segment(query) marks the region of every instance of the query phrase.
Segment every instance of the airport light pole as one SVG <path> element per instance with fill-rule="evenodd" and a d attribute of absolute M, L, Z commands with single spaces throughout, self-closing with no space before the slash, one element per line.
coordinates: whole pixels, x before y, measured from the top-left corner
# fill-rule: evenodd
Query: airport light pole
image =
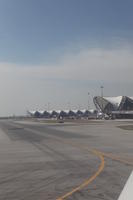
<path fill-rule="evenodd" d="M 101 92 L 102 104 L 102 114 L 103 112 L 103 91 L 104 87 L 103 86 L 99 87 L 101 88 Z"/>
<path fill-rule="evenodd" d="M 90 106 L 89 103 L 89 97 L 90 93 L 88 91 L 88 111 Z"/>

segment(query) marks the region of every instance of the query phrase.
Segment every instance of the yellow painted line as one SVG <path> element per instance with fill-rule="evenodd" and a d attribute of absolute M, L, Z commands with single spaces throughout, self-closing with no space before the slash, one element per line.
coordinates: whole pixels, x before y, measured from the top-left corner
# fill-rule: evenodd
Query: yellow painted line
<path fill-rule="evenodd" d="M 128 161 L 117 156 L 113 155 L 109 153 L 101 152 L 103 151 L 95 150 L 105 157 L 109 158 L 116 161 L 129 165 L 133 166 L 133 162 Z M 86 150 L 90 152 L 92 152 L 92 149 L 90 149 L 87 147 L 80 144 L 76 144 L 72 142 L 64 142 L 63 140 L 64 143 L 69 144 L 74 147 L 76 147 L 82 150 Z"/>
<path fill-rule="evenodd" d="M 63 200 L 70 196 L 76 192 L 82 189 L 87 186 L 93 181 L 94 181 L 99 174 L 103 171 L 105 164 L 104 158 L 103 154 L 102 154 L 99 152 L 95 150 L 93 150 L 92 153 L 99 157 L 101 162 L 99 167 L 96 173 L 90 177 L 90 178 L 85 181 L 79 186 L 73 189 L 71 189 L 73 190 L 67 193 L 61 197 L 60 197 L 55 200 Z"/>
<path fill-rule="evenodd" d="M 90 152 L 91 152 L 99 157 L 101 161 L 101 163 L 96 173 L 87 180 L 85 181 L 79 186 L 75 188 L 71 191 L 67 193 L 61 197 L 60 197 L 55 200 L 63 200 L 70 196 L 76 192 L 82 189 L 87 186 L 93 181 L 94 181 L 99 174 L 103 171 L 105 163 L 104 157 L 106 157 L 116 161 L 118 161 L 125 164 L 132 165 L 133 167 L 133 163 L 126 160 L 120 158 L 116 156 L 110 155 L 112 154 L 102 152 L 97 150 L 93 150 L 93 151 L 87 147 L 85 146 L 80 145 L 82 144 L 76 144 L 72 142 L 68 141 L 64 141 L 63 139 L 57 137 L 53 137 L 58 141 L 65 143 L 63 144 L 68 144 L 74 147 L 78 148 L 82 150 L 86 150 Z M 29 130 L 33 132 L 33 130 L 28 128 L 26 129 Z M 50 138 L 54 136 L 49 137 Z M 38 133 L 40 133 L 39 131 Z"/>
<path fill-rule="evenodd" d="M 133 167 L 133 162 L 130 162 L 124 159 L 122 159 L 119 157 L 112 155 L 108 153 L 103 153 L 105 152 L 97 151 L 105 157 L 109 158 L 113 160 L 118 161 L 125 164 L 132 165 Z"/>

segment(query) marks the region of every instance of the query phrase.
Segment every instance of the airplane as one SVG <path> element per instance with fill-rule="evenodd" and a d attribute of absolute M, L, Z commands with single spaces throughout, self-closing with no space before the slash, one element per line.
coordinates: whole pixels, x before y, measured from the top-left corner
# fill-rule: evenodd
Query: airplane
<path fill-rule="evenodd" d="M 133 200 L 133 172 L 132 172 L 127 181 L 124 188 L 121 193 L 118 199 L 119 200 Z"/>

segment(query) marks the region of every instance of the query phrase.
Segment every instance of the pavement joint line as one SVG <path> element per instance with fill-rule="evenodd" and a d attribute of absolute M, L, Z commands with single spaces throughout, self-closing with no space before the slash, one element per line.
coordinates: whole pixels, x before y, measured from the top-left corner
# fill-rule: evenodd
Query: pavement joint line
<path fill-rule="evenodd" d="M 107 153 L 97 150 L 96 151 L 98 152 L 103 155 L 103 156 L 111 159 L 125 164 L 133 166 L 133 163 L 126 160 L 120 158 L 116 156 L 113 156 Z M 80 145 L 82 144 L 77 144 L 77 145 L 71 142 L 63 142 L 69 144 L 75 147 L 79 148 L 83 150 L 88 150 L 86 151 L 92 152 L 92 149 L 90 149 L 87 147 Z"/>
<path fill-rule="evenodd" d="M 93 150 L 89 148 L 86 146 L 84 146 L 80 144 L 76 144 L 73 142 L 67 141 L 60 138 L 56 136 L 57 137 L 53 136 L 49 136 L 49 138 L 53 137 L 58 141 L 65 143 L 82 150 L 85 150 L 92 153 L 96 155 L 100 158 L 101 162 L 100 166 L 99 167 L 97 172 L 87 180 L 84 182 L 79 186 L 74 189 L 70 192 L 69 192 L 61 197 L 60 197 L 55 200 L 63 200 L 70 196 L 74 193 L 82 189 L 88 185 L 93 181 L 94 181 L 99 174 L 103 171 L 105 163 L 104 157 L 106 157 L 119 162 L 130 165 L 132 165 L 133 167 L 133 163 L 127 161 L 111 155 L 107 153 L 102 152 L 98 150 Z M 29 129 L 31 128 L 25 128 L 28 130 L 34 132 L 38 132 L 40 135 L 41 133 L 40 131 Z"/>
<path fill-rule="evenodd" d="M 87 147 L 83 147 L 82 145 L 78 144 L 76 145 L 75 143 L 68 141 L 65 140 L 65 141 L 62 139 L 58 137 L 53 137 L 57 140 L 66 144 L 68 144 L 72 146 L 82 150 L 86 150 L 91 153 L 100 158 L 100 162 L 101 162 L 99 167 L 97 171 L 96 171 L 94 175 L 92 175 L 89 179 L 85 180 L 82 184 L 73 189 L 72 190 L 61 197 L 60 197 L 55 200 L 63 200 L 70 196 L 76 192 L 86 187 L 93 181 L 98 177 L 103 170 L 105 165 L 105 162 L 103 154 L 102 155 L 99 151 L 91 149 L 90 149 Z M 27 130 L 35 132 L 34 131 L 36 130 L 32 130 L 28 128 Z M 36 131 L 39 133 L 40 133 L 40 131 Z"/>
<path fill-rule="evenodd" d="M 76 192 L 86 187 L 93 181 L 98 177 L 103 170 L 105 165 L 105 162 L 103 154 L 102 154 L 96 150 L 92 150 L 92 153 L 99 157 L 100 158 L 100 162 L 101 162 L 99 167 L 97 171 L 96 170 L 95 174 L 93 174 L 90 178 L 86 180 L 80 185 L 73 189 L 71 189 L 73 190 L 67 193 L 61 197 L 60 197 L 55 200 L 63 200 L 69 197 L 70 196 L 71 196 Z"/>
<path fill-rule="evenodd" d="M 74 147 L 78 148 L 82 150 L 85 150 L 90 152 L 93 150 L 91 149 L 90 149 L 86 146 L 84 146 L 80 144 L 76 144 L 72 142 L 68 141 L 65 140 L 65 141 L 62 139 L 56 136 L 57 137 L 53 136 L 50 136 L 49 134 L 49 138 L 53 138 L 53 137 L 58 141 L 62 142 L 66 144 L 68 144 Z M 123 159 L 119 158 L 115 156 L 113 156 L 107 153 L 103 152 L 99 150 L 96 150 L 106 157 L 119 162 L 133 166 L 133 163 L 127 161 Z M 42 132 L 28 128 L 25 128 L 29 131 L 36 132 L 38 132 L 40 135 Z"/>

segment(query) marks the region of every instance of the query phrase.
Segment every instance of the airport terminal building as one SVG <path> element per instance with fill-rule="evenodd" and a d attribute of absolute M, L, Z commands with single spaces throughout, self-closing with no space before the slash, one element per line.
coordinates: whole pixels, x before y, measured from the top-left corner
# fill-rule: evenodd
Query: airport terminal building
<path fill-rule="evenodd" d="M 97 110 L 100 111 L 105 114 L 113 116 L 115 118 L 133 118 L 133 97 L 124 96 L 110 97 L 105 97 L 95 96 L 93 100 Z"/>
<path fill-rule="evenodd" d="M 92 118 L 96 118 L 97 114 L 97 111 L 95 110 L 89 110 L 83 109 L 85 110 L 49 110 L 51 111 L 44 110 L 40 111 L 38 110 L 32 111 L 28 111 L 28 115 L 32 116 L 30 117 L 43 118 L 63 118 L 76 119 L 87 118 L 85 119 L 90 118 L 90 119 Z"/>
<path fill-rule="evenodd" d="M 80 110 L 49 110 L 51 111 L 46 110 L 42 110 L 28 111 L 28 115 L 32 116 L 30 117 L 43 118 L 60 118 L 79 119 L 89 119 L 104 118 L 105 116 L 105 115 L 112 119 L 117 118 L 133 118 L 133 97 L 123 96 L 111 97 L 107 97 L 95 96 L 93 99 L 94 104 L 96 108 L 95 110 L 86 110 L 88 109 Z"/>

